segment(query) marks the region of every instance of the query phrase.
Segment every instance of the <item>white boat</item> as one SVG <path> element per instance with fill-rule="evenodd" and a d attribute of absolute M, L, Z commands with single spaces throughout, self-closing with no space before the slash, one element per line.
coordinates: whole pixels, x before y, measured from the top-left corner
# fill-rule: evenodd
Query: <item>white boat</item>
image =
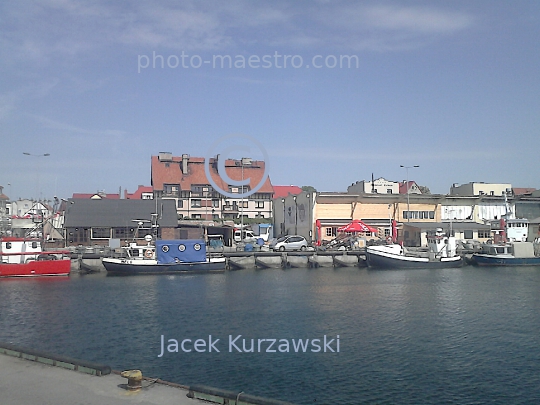
<path fill-rule="evenodd" d="M 366 252 L 367 263 L 369 267 L 384 268 L 409 269 L 427 269 L 450 268 L 461 267 L 463 264 L 463 259 L 456 252 L 456 241 L 454 237 L 444 234 L 441 228 L 437 228 L 436 232 L 427 236 L 428 244 L 428 253 L 424 256 L 410 253 L 402 246 L 398 244 L 393 244 L 367 247 Z"/>

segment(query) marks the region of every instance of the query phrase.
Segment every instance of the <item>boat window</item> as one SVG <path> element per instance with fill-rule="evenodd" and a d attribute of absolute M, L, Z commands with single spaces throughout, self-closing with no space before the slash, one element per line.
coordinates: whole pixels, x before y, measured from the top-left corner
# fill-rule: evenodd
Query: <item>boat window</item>
<path fill-rule="evenodd" d="M 38 245 L 36 241 L 33 241 L 31 245 L 32 248 L 35 249 L 39 246 Z"/>
<path fill-rule="evenodd" d="M 7 250 L 8 249 L 11 249 L 12 247 L 12 246 L 11 242 L 7 242 L 5 246 Z"/>
<path fill-rule="evenodd" d="M 500 254 L 504 253 L 505 250 L 504 247 L 497 247 L 496 249 L 497 253 L 502 253 Z"/>

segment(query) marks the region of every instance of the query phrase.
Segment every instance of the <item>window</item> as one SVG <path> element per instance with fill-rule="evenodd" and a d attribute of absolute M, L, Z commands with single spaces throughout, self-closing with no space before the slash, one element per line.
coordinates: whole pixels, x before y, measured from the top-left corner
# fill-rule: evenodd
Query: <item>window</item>
<path fill-rule="evenodd" d="M 392 194 L 392 192 L 393 194 L 392 189 L 387 189 L 387 194 Z"/>
<path fill-rule="evenodd" d="M 122 239 L 127 239 L 133 236 L 133 234 L 134 230 L 129 228 L 113 228 L 113 238 Z"/>
<path fill-rule="evenodd" d="M 215 208 L 219 207 L 219 199 L 212 199 L 212 207 L 216 207 Z"/>
<path fill-rule="evenodd" d="M 194 219 L 201 219 L 201 214 L 192 214 L 191 218 L 192 217 Z"/>
<path fill-rule="evenodd" d="M 244 208 L 248 208 L 248 201 L 242 201 L 240 204 L 240 206 Z"/>
<path fill-rule="evenodd" d="M 258 212 L 255 216 L 257 218 L 264 218 L 264 216 L 265 215 L 261 214 L 261 212 Z"/>
<path fill-rule="evenodd" d="M 471 230 L 464 230 L 464 239 L 473 239 L 473 231 Z"/>
<path fill-rule="evenodd" d="M 95 228 L 91 228 L 91 238 L 94 239 L 107 239 L 111 237 L 111 228 L 107 227 L 99 227 Z"/>
<path fill-rule="evenodd" d="M 177 201 L 177 208 L 181 209 L 182 207 L 183 209 L 183 203 L 184 201 L 180 199 L 178 200 Z"/>
<path fill-rule="evenodd" d="M 488 230 L 478 230 L 478 238 L 490 238 L 491 236 L 491 232 Z"/>
<path fill-rule="evenodd" d="M 192 199 L 191 202 L 191 207 L 194 208 L 200 208 L 201 206 L 201 200 L 199 199 Z"/>
<path fill-rule="evenodd" d="M 72 243 L 85 243 L 89 240 L 87 239 L 88 233 L 88 229 L 86 228 L 69 228 L 68 237 L 69 235 L 69 242 Z"/>
<path fill-rule="evenodd" d="M 164 195 L 173 196 L 178 196 L 180 188 L 178 184 L 164 184 L 163 187 L 163 193 Z"/>
<path fill-rule="evenodd" d="M 434 219 L 435 217 L 435 211 L 403 211 L 403 218 L 406 219 Z"/>
<path fill-rule="evenodd" d="M 264 201 L 256 201 L 256 208 L 264 208 Z"/>
<path fill-rule="evenodd" d="M 335 227 L 327 227 L 326 230 L 326 236 L 331 237 L 332 237 L 336 236 L 337 228 Z"/>

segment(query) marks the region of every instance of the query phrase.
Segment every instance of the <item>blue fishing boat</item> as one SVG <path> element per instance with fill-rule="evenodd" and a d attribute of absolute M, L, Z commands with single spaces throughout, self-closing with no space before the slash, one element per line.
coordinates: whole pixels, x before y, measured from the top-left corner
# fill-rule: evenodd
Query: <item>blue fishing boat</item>
<path fill-rule="evenodd" d="M 147 246 L 137 246 L 134 242 L 125 248 L 125 257 L 113 258 L 102 258 L 103 265 L 110 275 L 170 274 L 224 272 L 226 263 L 223 255 L 211 255 L 207 253 L 205 240 L 201 239 L 188 239 L 186 240 L 157 240 L 154 245 L 149 242 Z"/>

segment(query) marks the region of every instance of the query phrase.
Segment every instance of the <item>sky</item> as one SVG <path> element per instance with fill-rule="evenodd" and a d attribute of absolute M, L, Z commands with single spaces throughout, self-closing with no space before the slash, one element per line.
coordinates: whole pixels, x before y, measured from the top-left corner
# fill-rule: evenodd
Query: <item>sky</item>
<path fill-rule="evenodd" d="M 451 185 L 472 182 L 510 183 L 514 187 L 540 187 L 538 164 L 540 116 L 540 3 L 536 1 L 368 1 L 214 1 L 23 0 L 0 2 L 0 182 L 9 198 L 68 198 L 74 193 L 134 191 L 138 185 L 151 185 L 151 156 L 163 151 L 207 158 L 223 147 L 230 158 L 267 156 L 270 178 L 274 185 L 311 185 L 319 191 L 345 191 L 353 182 L 382 177 L 391 181 L 413 180 L 436 193 L 448 194 Z"/>

